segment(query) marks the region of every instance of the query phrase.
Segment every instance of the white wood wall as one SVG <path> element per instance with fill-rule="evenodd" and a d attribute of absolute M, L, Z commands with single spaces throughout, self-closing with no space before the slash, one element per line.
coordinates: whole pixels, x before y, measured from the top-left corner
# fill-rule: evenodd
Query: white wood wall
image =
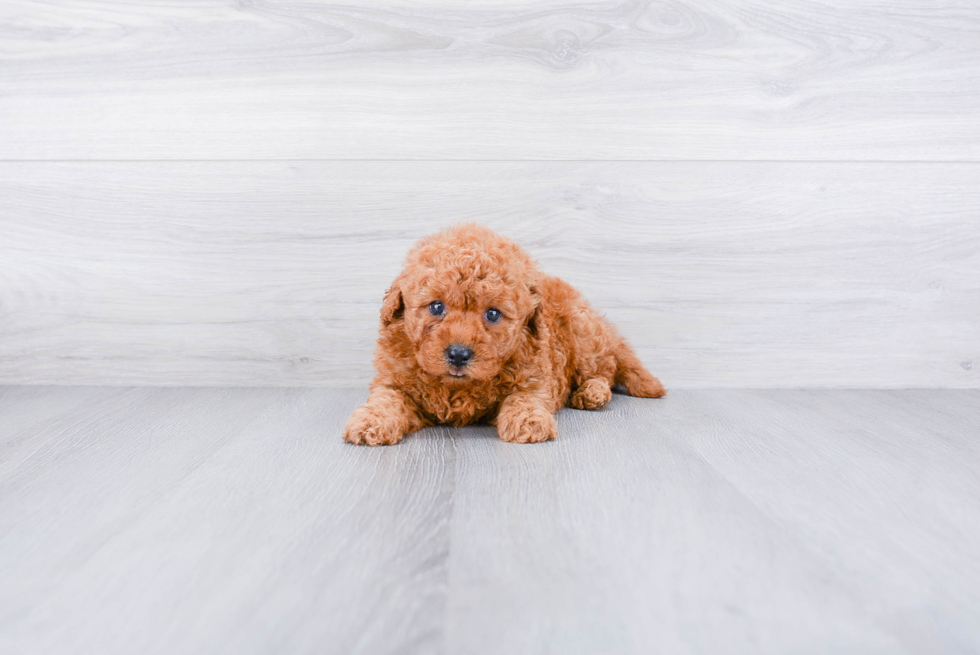
<path fill-rule="evenodd" d="M 368 381 L 380 297 L 413 240 L 457 220 L 479 220 L 523 243 L 549 271 L 574 283 L 630 337 L 652 369 L 671 387 L 980 387 L 980 3 L 956 1 L 760 2 L 402 2 L 342 5 L 292 0 L 104 3 L 93 0 L 0 2 L 0 383 L 267 385 L 351 385 Z"/>

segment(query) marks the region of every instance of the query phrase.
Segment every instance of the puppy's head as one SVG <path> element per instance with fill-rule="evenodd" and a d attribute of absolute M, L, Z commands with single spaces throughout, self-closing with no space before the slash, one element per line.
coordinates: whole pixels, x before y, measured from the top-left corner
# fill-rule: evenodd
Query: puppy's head
<path fill-rule="evenodd" d="M 452 385 L 464 385 L 469 381 L 490 379 L 499 373 L 502 366 L 533 331 L 532 318 L 540 300 L 534 291 L 539 274 L 533 261 L 518 245 L 479 225 L 465 224 L 456 226 L 419 242 L 408 255 L 405 268 L 387 292 L 382 309 L 382 329 L 390 329 L 401 323 L 417 363 L 426 372 Z"/>

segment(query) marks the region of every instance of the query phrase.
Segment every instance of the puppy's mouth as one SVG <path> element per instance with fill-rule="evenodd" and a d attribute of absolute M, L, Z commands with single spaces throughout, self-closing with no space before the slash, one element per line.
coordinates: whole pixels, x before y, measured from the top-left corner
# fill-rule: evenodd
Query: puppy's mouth
<path fill-rule="evenodd" d="M 463 371 L 455 368 L 450 367 L 448 371 L 448 375 L 454 378 L 458 379 L 465 378 L 467 374 Z"/>

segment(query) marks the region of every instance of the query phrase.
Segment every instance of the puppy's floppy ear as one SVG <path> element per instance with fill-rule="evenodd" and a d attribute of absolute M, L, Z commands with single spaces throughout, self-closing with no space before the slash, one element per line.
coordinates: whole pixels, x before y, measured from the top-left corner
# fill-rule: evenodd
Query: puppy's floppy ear
<path fill-rule="evenodd" d="M 534 309 L 527 321 L 526 326 L 528 333 L 536 340 L 539 336 L 542 306 L 542 300 L 534 285 L 529 288 L 531 295 Z"/>
<path fill-rule="evenodd" d="M 382 326 L 385 327 L 402 318 L 404 313 L 404 303 L 402 293 L 400 286 L 401 277 L 399 276 L 392 284 L 390 288 L 386 291 L 380 313 Z"/>

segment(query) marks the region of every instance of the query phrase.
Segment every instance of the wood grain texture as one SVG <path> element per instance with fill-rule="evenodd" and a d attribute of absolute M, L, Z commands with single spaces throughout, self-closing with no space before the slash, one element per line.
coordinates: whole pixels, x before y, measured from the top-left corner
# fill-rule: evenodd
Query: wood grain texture
<path fill-rule="evenodd" d="M 868 0 L 856 3 L 770 0 L 746 6 L 735 2 L 503 1 L 466 6 L 450 1 L 326 4 L 290 1 L 107 3 L 94 0 L 6 0 L 0 7 L 0 157 L 7 159 L 608 159 L 977 160 L 980 155 L 980 39 L 980 6 L 962 1 Z"/>
<path fill-rule="evenodd" d="M 538 448 L 516 449 L 496 440 L 489 429 L 459 440 L 451 549 L 447 652 L 595 653 L 971 652 L 980 641 L 980 566 L 974 553 L 980 514 L 980 476 L 977 472 L 980 396 L 975 392 L 931 392 L 923 402 L 914 392 L 732 390 L 672 393 L 662 403 L 616 396 L 609 410 L 593 414 L 567 410 L 559 416 L 559 439 Z"/>
<path fill-rule="evenodd" d="M 452 222 L 478 220 L 524 244 L 547 271 L 573 283 L 631 339 L 648 365 L 671 387 L 980 387 L 980 164 L 691 162 L 653 163 L 352 162 L 0 163 L 0 382 L 57 383 L 340 386 L 368 381 L 380 299 L 414 240 Z"/>
<path fill-rule="evenodd" d="M 33 387 L 0 389 L 1 444 L 35 444 L 16 453 L 0 449 L 0 648 L 20 655 L 75 653 L 501 653 L 742 653 L 831 652 L 920 653 L 973 652 L 980 648 L 980 566 L 975 555 L 980 515 L 980 393 L 973 390 L 885 391 L 676 391 L 657 401 L 617 396 L 603 412 L 561 411 L 558 441 L 531 446 L 502 443 L 488 427 L 424 430 L 395 447 L 367 449 L 341 443 L 341 425 L 366 391 L 299 389 L 118 389 Z"/>
<path fill-rule="evenodd" d="M 203 653 L 440 652 L 454 449 L 435 429 L 399 450 L 355 449 L 339 441 L 345 414 L 366 395 L 360 391 L 323 393 L 315 390 L 141 390 L 116 395 L 112 412 L 77 411 L 74 429 L 67 431 L 38 411 L 35 416 L 37 432 L 59 434 L 0 477 L 0 650 L 9 653 Z M 63 391 L 48 391 L 50 411 L 62 410 Z M 0 411 L 17 411 L 16 399 L 0 400 Z"/>

